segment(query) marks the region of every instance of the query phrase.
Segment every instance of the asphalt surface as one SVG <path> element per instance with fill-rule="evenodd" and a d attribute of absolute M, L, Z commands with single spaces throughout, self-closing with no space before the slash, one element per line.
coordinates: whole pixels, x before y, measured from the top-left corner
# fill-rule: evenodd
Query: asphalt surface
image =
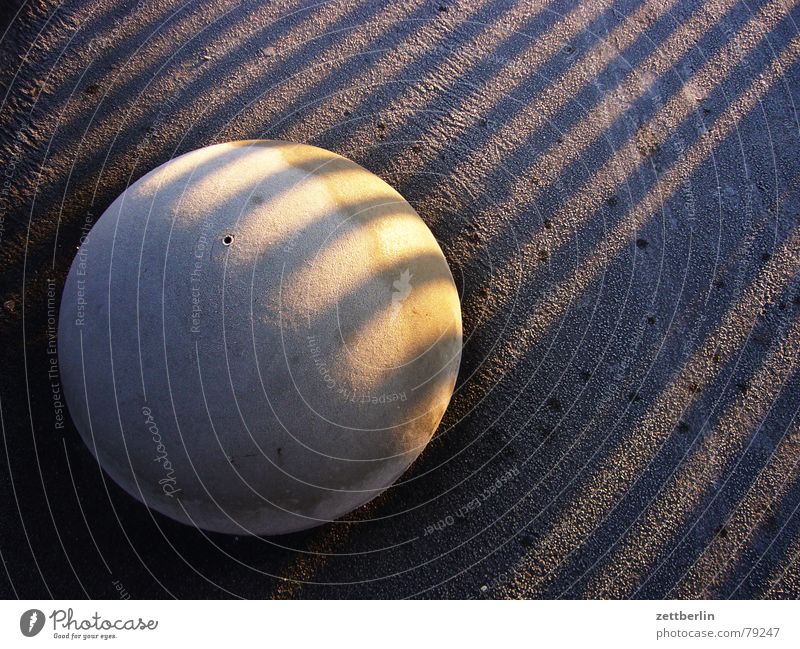
<path fill-rule="evenodd" d="M 800 409 L 799 138 L 800 10 L 787 0 L 760 2 L 642 0 L 522 2 L 250 2 L 100 2 L 28 2 L 7 7 L 1 55 L 0 322 L 2 444 L 0 448 L 0 595 L 25 598 L 298 597 L 794 598 L 800 596 Z M 396 486 L 340 522 L 295 535 L 264 539 L 205 534 L 149 512 L 103 476 L 58 403 L 58 377 L 50 347 L 59 294 L 82 234 L 129 183 L 174 156 L 215 142 L 270 137 L 310 143 L 350 157 L 390 183 L 414 205 L 440 242 L 461 291 L 465 344 L 458 389 L 436 437 Z"/>

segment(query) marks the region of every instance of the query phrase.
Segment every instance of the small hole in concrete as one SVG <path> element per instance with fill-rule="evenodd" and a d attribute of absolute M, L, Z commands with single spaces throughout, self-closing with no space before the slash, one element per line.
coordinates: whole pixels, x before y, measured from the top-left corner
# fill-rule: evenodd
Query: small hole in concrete
<path fill-rule="evenodd" d="M 222 241 L 225 246 L 230 246 L 232 243 L 234 239 L 233 235 L 228 234 L 223 237 Z"/>
<path fill-rule="evenodd" d="M 548 400 L 546 405 L 551 411 L 555 412 L 559 412 L 562 410 L 562 406 L 560 402 L 557 398 L 553 397 Z"/>

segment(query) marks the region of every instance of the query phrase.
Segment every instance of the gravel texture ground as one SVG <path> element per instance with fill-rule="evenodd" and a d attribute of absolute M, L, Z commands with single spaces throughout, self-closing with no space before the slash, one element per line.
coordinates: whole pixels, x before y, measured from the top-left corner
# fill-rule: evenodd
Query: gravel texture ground
<path fill-rule="evenodd" d="M 28 598 L 295 597 L 797 598 L 800 594 L 800 211 L 799 191 L 800 9 L 790 0 L 600 0 L 344 2 L 151 2 L 36 0 L 7 6 L 1 49 L 0 326 L 0 522 L 0 596 Z M 54 332 L 60 292 L 81 236 L 129 183 L 176 155 L 216 142 L 270 137 L 310 143 L 350 157 L 394 186 L 415 206 L 442 246 L 462 295 L 465 343 L 458 389 L 436 437 L 395 487 L 342 521 L 283 538 L 236 537 L 203 533 L 149 512 L 101 474 L 61 406 Z"/>

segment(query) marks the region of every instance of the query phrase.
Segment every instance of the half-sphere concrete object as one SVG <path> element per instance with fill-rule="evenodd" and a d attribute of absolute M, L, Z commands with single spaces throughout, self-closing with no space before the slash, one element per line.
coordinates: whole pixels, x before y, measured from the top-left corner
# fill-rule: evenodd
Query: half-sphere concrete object
<path fill-rule="evenodd" d="M 185 523 L 224 533 L 270 535 L 302 530 L 343 516 L 389 487 L 421 452 L 440 422 L 453 391 L 460 361 L 462 335 L 459 298 L 449 268 L 436 240 L 411 206 L 390 186 L 350 160 L 310 145 L 258 140 L 215 145 L 185 154 L 148 173 L 119 196 L 92 228 L 71 266 L 61 303 L 58 347 L 65 395 L 75 426 L 106 473 L 121 487 L 153 509 Z"/>

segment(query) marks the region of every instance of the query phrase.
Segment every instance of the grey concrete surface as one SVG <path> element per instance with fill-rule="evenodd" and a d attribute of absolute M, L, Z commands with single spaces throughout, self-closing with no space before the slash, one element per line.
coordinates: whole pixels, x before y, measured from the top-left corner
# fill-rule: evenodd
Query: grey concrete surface
<path fill-rule="evenodd" d="M 0 473 L 2 593 L 10 597 L 116 597 L 120 585 L 133 597 L 797 597 L 800 593 L 798 322 L 800 303 L 798 217 L 798 9 L 790 2 L 595 0 L 430 2 L 122 3 L 27 2 L 3 36 L 2 88 L 2 352 Z M 347 156 L 384 179 L 412 204 L 440 242 L 463 300 L 464 348 L 456 394 L 435 437 L 398 484 L 339 523 L 273 539 L 200 533 L 147 510 L 101 473 L 64 413 L 53 345 L 60 291 L 82 235 L 129 184 L 168 159 L 208 144 L 248 138 L 272 138 L 313 144 Z"/>

